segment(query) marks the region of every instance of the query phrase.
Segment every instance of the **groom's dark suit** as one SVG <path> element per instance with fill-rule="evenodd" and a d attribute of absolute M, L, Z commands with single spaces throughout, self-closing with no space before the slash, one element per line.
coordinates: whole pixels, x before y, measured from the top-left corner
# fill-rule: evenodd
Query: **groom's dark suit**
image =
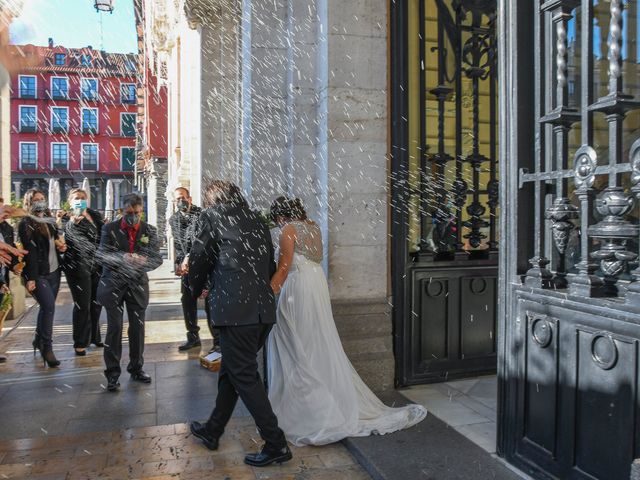
<path fill-rule="evenodd" d="M 264 345 L 270 330 L 276 320 L 274 295 L 270 285 L 271 276 L 275 272 L 274 251 L 269 231 L 260 218 L 245 205 L 223 204 L 207 209 L 201 214 L 197 237 L 192 247 L 189 260 L 189 280 L 194 296 L 200 295 L 206 283 L 210 279 L 209 305 L 212 324 L 220 330 L 221 349 L 223 358 L 219 376 L 216 405 L 207 424 L 207 430 L 216 439 L 220 437 L 233 411 L 239 395 L 255 420 L 262 437 L 270 448 L 279 449 L 286 447 L 285 437 L 278 425 L 263 385 L 258 374 L 257 353 Z"/>
<path fill-rule="evenodd" d="M 105 341 L 104 358 L 106 366 L 105 375 L 118 377 L 121 371 L 120 364 L 122 349 L 123 310 L 126 303 L 129 322 L 128 336 L 129 340 L 130 361 L 127 370 L 132 373 L 141 371 L 143 364 L 145 312 L 149 301 L 149 288 L 147 272 L 155 269 L 163 263 L 159 250 L 156 228 L 143 222 L 139 223 L 132 252 L 127 229 L 121 219 L 105 225 L 102 229 L 100 245 L 96 253 L 96 260 L 102 264 L 103 268 L 95 300 L 106 308 L 107 316 L 107 333 Z M 137 265 L 124 258 L 127 253 L 134 253 L 146 258 L 146 263 Z"/>

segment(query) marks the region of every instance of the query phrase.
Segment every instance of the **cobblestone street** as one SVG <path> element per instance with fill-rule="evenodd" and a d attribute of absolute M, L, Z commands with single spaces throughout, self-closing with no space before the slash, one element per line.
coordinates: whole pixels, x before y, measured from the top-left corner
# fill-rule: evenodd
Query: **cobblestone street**
<path fill-rule="evenodd" d="M 102 349 L 91 348 L 86 357 L 75 357 L 71 337 L 71 297 L 64 283 L 59 296 L 54 327 L 54 351 L 61 363 L 59 368 L 47 369 L 30 348 L 38 307 L 33 307 L 19 323 L 8 321 L 2 333 L 0 349 L 8 358 L 7 363 L 0 366 L 0 478 L 61 479 L 98 478 L 261 479 L 363 479 L 370 478 L 341 444 L 293 449 L 294 460 L 278 467 L 254 469 L 243 464 L 244 453 L 257 450 L 262 442 L 245 407 L 239 404 L 217 452 L 210 452 L 188 433 L 188 421 L 207 419 L 215 401 L 217 376 L 198 365 L 199 350 L 179 354 L 177 347 L 185 336 L 179 297 L 179 284 L 166 263 L 151 275 L 151 303 L 147 312 L 146 331 L 145 369 L 152 377 L 153 383 L 146 385 L 130 382 L 126 373 L 121 376 L 122 389 L 116 394 L 106 392 L 103 371 Z M 206 328 L 202 328 L 203 349 L 208 349 L 211 341 Z M 125 344 L 122 361 L 129 357 Z M 103 313 L 102 325 L 104 335 L 105 321 Z"/>

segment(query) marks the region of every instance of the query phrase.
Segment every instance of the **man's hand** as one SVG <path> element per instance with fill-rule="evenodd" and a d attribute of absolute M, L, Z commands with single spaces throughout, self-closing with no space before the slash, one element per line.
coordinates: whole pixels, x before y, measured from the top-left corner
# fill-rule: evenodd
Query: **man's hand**
<path fill-rule="evenodd" d="M 179 277 L 183 276 L 183 274 L 182 269 L 180 264 L 176 263 L 174 266 L 174 271 L 175 275 Z"/>
<path fill-rule="evenodd" d="M 16 209 L 10 205 L 3 205 L 0 209 L 0 221 L 4 221 L 5 220 L 13 215 Z"/>
<path fill-rule="evenodd" d="M 189 258 L 187 255 L 183 261 L 180 267 L 181 271 L 181 273 L 183 276 L 188 274 L 189 272 Z"/>
<path fill-rule="evenodd" d="M 272 279 L 270 284 L 271 286 L 271 288 L 276 295 L 280 293 L 281 289 L 281 287 L 277 282 Z"/>
<path fill-rule="evenodd" d="M 12 256 L 15 257 L 23 256 L 28 254 L 28 251 L 21 249 L 16 248 L 4 242 L 0 242 L 0 262 L 4 264 L 10 264 L 12 261 Z"/>
<path fill-rule="evenodd" d="M 28 280 L 30 281 L 27 281 L 26 286 L 27 291 L 31 293 L 32 292 L 36 289 L 36 282 L 32 280 Z"/>
<path fill-rule="evenodd" d="M 200 297 L 200 298 L 205 299 L 207 298 L 209 294 L 209 290 L 208 289 L 204 289 L 201 294 Z"/>

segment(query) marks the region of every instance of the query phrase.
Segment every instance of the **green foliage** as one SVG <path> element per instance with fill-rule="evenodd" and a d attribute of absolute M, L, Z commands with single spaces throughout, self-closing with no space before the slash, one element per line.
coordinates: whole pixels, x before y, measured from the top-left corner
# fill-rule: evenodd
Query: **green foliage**
<path fill-rule="evenodd" d="M 2 301 L 0 304 L 0 312 L 4 312 L 9 310 L 12 306 L 12 294 L 9 292 L 4 294 Z"/>
<path fill-rule="evenodd" d="M 259 217 L 262 222 L 270 229 L 277 227 L 271 216 L 269 211 L 267 210 L 262 211 L 260 210 L 255 210 L 255 212 Z"/>

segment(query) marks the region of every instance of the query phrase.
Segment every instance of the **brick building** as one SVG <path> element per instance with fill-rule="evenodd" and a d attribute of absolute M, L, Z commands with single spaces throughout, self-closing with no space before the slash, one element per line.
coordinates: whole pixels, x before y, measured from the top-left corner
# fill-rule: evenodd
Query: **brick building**
<path fill-rule="evenodd" d="M 62 202 L 68 190 L 81 184 L 87 179 L 90 183 L 92 207 L 103 210 L 117 209 L 121 196 L 133 190 L 136 157 L 137 113 L 137 55 L 116 54 L 95 50 L 90 47 L 75 49 L 55 46 L 51 39 L 47 47 L 28 45 L 12 47 L 14 55 L 31 55 L 37 58 L 36 65 L 14 77 L 11 82 L 11 159 L 13 194 L 19 199 L 29 187 L 38 186 L 46 191 L 51 177 L 59 180 Z M 105 205 L 108 196 L 113 199 L 113 204 Z M 107 195 L 107 188 L 111 189 L 111 195 Z"/>

